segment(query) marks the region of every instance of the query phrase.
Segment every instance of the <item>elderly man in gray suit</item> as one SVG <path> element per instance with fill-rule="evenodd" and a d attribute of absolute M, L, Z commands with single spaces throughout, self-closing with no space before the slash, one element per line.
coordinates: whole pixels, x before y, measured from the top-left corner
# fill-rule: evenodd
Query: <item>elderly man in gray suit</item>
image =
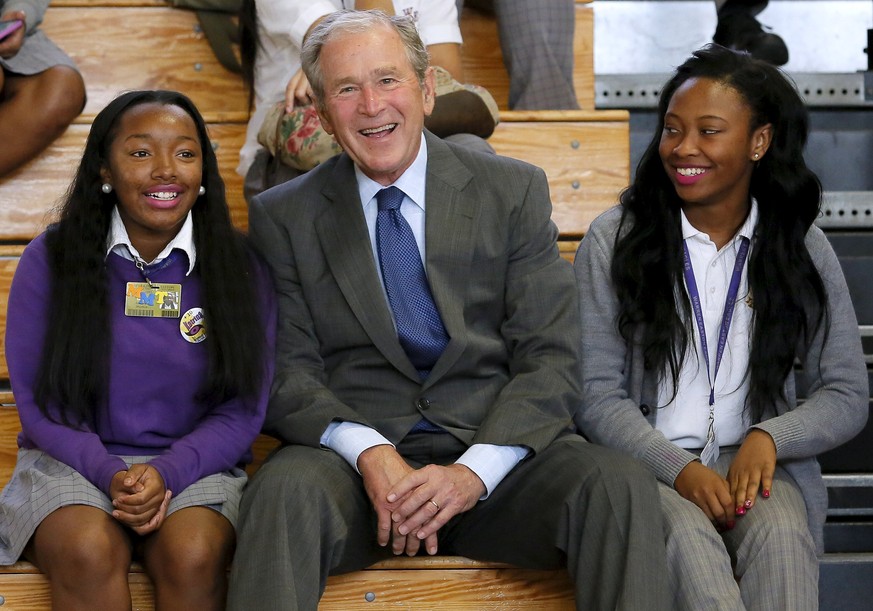
<path fill-rule="evenodd" d="M 295 180 L 269 190 L 252 200 L 249 230 L 273 269 L 280 303 L 278 363 L 265 429 L 285 443 L 255 474 L 242 503 L 238 547 L 231 576 L 230 609 L 316 609 L 328 575 L 360 569 L 391 554 L 447 553 L 538 568 L 566 566 L 575 582 L 578 609 L 656 609 L 667 607 L 665 553 L 655 480 L 632 460 L 587 442 L 570 428 L 578 397 L 579 311 L 571 266 L 559 256 L 544 172 L 522 162 L 460 149 L 423 130 L 423 118 L 434 106 L 434 85 L 425 50 L 410 20 L 369 11 L 334 13 L 313 30 L 304 44 L 303 63 L 323 125 L 341 144 L 345 152 Z"/>

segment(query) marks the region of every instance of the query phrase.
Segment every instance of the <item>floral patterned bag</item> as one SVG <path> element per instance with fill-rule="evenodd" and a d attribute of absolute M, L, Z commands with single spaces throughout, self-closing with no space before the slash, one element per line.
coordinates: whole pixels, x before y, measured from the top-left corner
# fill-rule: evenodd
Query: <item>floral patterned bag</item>
<path fill-rule="evenodd" d="M 284 100 L 272 107 L 266 116 L 258 134 L 258 141 L 275 157 L 285 164 L 299 170 L 308 171 L 323 161 L 343 151 L 333 137 L 324 130 L 321 124 L 314 105 L 298 106 L 289 114 L 284 113 Z"/>

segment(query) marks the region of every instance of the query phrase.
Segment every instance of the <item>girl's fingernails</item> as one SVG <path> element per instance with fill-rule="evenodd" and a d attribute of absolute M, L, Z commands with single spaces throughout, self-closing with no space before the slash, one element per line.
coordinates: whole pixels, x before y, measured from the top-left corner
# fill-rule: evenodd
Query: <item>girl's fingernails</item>
<path fill-rule="evenodd" d="M 746 511 L 745 507 L 741 506 L 738 506 L 735 511 L 736 514 L 739 515 L 743 515 L 747 512 Z"/>
<path fill-rule="evenodd" d="M 732 530 L 735 526 L 735 521 L 731 520 L 730 519 L 727 523 L 727 530 Z"/>
<path fill-rule="evenodd" d="M 752 505 L 752 501 L 750 499 L 745 501 L 744 506 L 746 509 L 750 509 Z"/>
<path fill-rule="evenodd" d="M 765 498 L 769 498 L 770 496 L 770 490 L 768 489 L 764 489 L 762 493 L 762 496 Z"/>

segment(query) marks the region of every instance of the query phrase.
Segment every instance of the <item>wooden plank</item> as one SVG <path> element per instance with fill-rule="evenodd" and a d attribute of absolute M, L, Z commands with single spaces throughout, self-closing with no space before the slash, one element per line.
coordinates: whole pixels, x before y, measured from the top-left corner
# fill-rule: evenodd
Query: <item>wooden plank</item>
<path fill-rule="evenodd" d="M 5 354 L 6 315 L 8 303 L 9 288 L 11 284 L 13 275 L 18 263 L 18 257 L 4 257 L 0 256 L 0 382 L 8 380 L 8 369 Z M 1 196 L 0 201 L 3 201 Z"/>
<path fill-rule="evenodd" d="M 16 461 L 17 453 L 17 436 L 21 428 L 17 412 L 14 405 L 4 405 L 0 407 L 0 487 L 4 486 L 10 479 Z"/>
<path fill-rule="evenodd" d="M 479 611 L 506 609 L 556 611 L 571 611 L 575 609 L 573 590 L 566 572 L 560 571 L 538 571 L 513 568 L 491 569 L 360 571 L 328 578 L 328 586 L 319 605 L 319 611 L 361 611 L 399 609 L 433 609 L 466 611 L 472 609 Z"/>
<path fill-rule="evenodd" d="M 598 214 L 614 205 L 620 192 L 627 184 L 629 173 L 629 129 L 627 123 L 610 121 L 592 122 L 501 122 L 489 140 L 498 153 L 527 161 L 543 168 L 547 174 L 553 206 L 552 218 L 564 238 L 579 238 L 586 232 L 590 223 Z"/>
<path fill-rule="evenodd" d="M 161 0 L 56 0 L 46 15 L 43 30 L 76 60 L 84 76 L 88 92 L 88 102 L 80 122 L 87 122 L 120 91 L 142 87 L 177 89 L 191 96 L 210 121 L 247 120 L 245 91 L 240 77 L 221 67 L 198 28 L 194 12 L 170 8 Z M 466 81 L 488 87 L 501 109 L 508 109 L 509 80 L 504 64 L 494 16 L 468 7 L 461 14 L 460 25 L 464 41 L 463 56 Z M 594 109 L 593 38 L 593 9 L 580 3 L 576 8 L 576 28 L 574 40 L 574 83 L 581 109 Z M 136 28 L 118 28 L 119 23 L 136 23 Z M 102 33 L 96 40 L 93 35 L 94 26 Z M 78 13 L 88 9 L 87 18 Z"/>
<path fill-rule="evenodd" d="M 508 109 L 509 89 L 509 79 L 503 61 L 495 16 L 465 6 L 460 21 L 461 31 L 464 42 L 462 49 L 465 81 L 486 87 L 495 99 L 500 109 Z M 583 6 L 580 2 L 576 8 L 576 17 L 574 43 L 574 85 L 581 109 L 594 110 L 594 72 L 593 49 L 594 15 L 591 6 Z"/>
<path fill-rule="evenodd" d="M 43 230 L 54 217 L 53 208 L 59 203 L 70 183 L 80 159 L 90 125 L 73 125 L 40 156 L 16 171 L 0 179 L 0 236 L 0 240 L 27 242 Z M 235 171 L 238 161 L 238 152 L 244 140 L 246 127 L 242 124 L 210 124 L 209 131 L 227 191 L 227 197 L 234 223 L 243 230 L 247 230 L 247 209 L 243 194 L 243 179 Z"/>
<path fill-rule="evenodd" d="M 250 478 L 264 462 L 269 454 L 280 445 L 279 440 L 261 433 L 255 441 L 252 447 L 253 460 L 246 468 L 246 471 Z"/>
<path fill-rule="evenodd" d="M 75 60 L 83 75 L 88 97 L 84 112 L 76 121 L 80 123 L 90 123 L 96 114 L 121 92 L 133 89 L 168 89 L 180 91 L 192 98 L 208 122 L 244 122 L 248 120 L 247 97 L 240 75 L 229 72 L 220 65 L 199 27 L 194 11 L 174 9 L 165 5 L 140 7 L 53 7 L 47 11 L 42 27 L 46 34 Z"/>
<path fill-rule="evenodd" d="M 562 257 L 572 263 L 574 260 L 576 251 L 579 245 L 579 240 L 559 240 L 558 243 L 559 251 Z"/>
<path fill-rule="evenodd" d="M 329 578 L 326 591 L 318 607 L 320 611 L 341 611 L 403 609 L 431 610 L 435 608 L 454 610 L 482 610 L 569 611 L 575 609 L 572 586 L 565 571 L 540 571 L 512 568 L 485 568 L 487 564 L 474 564 L 468 568 L 454 569 L 420 569 L 406 570 L 399 568 L 360 571 Z M 31 564 L 22 562 L 10 567 L 0 567 L 0 594 L 4 599 L 3 608 L 13 611 L 50 611 L 49 583 Z M 128 574 L 134 609 L 145 611 L 154 609 L 153 588 L 147 576 L 137 569 Z M 397 564 L 402 567 L 402 559 Z"/>
<path fill-rule="evenodd" d="M 629 128 L 625 111 L 568 113 L 542 111 L 545 121 L 537 121 L 537 112 L 504 112 L 502 121 L 489 141 L 498 153 L 522 159 L 544 168 L 548 177 L 555 211 L 553 217 L 564 237 L 575 237 L 583 234 L 596 214 L 612 205 L 627 183 L 629 174 Z M 65 193 L 79 159 L 89 127 L 84 125 L 73 125 L 40 157 L 0 181 L 0 240 L 26 242 L 39 233 L 53 217 L 51 210 Z M 245 136 L 245 126 L 241 124 L 210 124 L 209 130 L 226 186 L 233 221 L 241 230 L 247 230 L 247 207 L 243 194 L 243 179 L 235 171 L 239 151 Z"/>
<path fill-rule="evenodd" d="M 169 1 L 165 0 L 51 0 L 51 8 L 60 7 L 86 7 L 90 8 L 95 7 L 167 7 Z M 575 1 L 580 3 L 580 0 Z"/>
<path fill-rule="evenodd" d="M 0 571 L 0 595 L 4 600 L 2 607 L 3 611 L 51 611 L 49 583 L 42 573 L 7 573 Z M 154 592 L 150 581 L 145 574 L 137 573 L 130 573 L 128 577 L 134 611 L 154 610 Z"/>

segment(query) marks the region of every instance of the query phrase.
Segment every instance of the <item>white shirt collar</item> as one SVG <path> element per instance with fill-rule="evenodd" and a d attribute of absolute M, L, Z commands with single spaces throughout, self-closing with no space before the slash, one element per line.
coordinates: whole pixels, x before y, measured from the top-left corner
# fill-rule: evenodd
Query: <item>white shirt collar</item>
<path fill-rule="evenodd" d="M 424 211 L 425 207 L 425 192 L 427 169 L 427 147 L 424 133 L 422 133 L 419 151 L 411 166 L 391 185 L 400 188 L 410 200 Z M 362 205 L 366 206 L 384 186 L 369 178 L 355 165 L 355 173 Z"/>
<path fill-rule="evenodd" d="M 732 241 L 736 240 L 737 237 L 747 237 L 751 242 L 758 218 L 758 206 L 756 200 L 752 198 L 749 212 L 743 224 L 737 232 Z M 684 210 L 680 210 L 683 240 L 697 236 L 705 236 L 705 239 L 709 240 L 709 235 L 693 226 L 688 220 L 685 214 Z"/>
<path fill-rule="evenodd" d="M 113 252 L 133 262 L 137 258 L 142 259 L 141 255 L 133 245 L 116 206 L 112 210 L 110 229 L 107 238 L 106 256 Z M 160 262 L 168 256 L 173 249 L 182 250 L 188 256 L 188 269 L 186 276 L 192 272 L 196 262 L 196 249 L 193 239 L 193 222 L 192 213 L 189 211 L 183 224 L 176 236 L 170 241 L 154 260 L 145 262 L 148 265 Z"/>

